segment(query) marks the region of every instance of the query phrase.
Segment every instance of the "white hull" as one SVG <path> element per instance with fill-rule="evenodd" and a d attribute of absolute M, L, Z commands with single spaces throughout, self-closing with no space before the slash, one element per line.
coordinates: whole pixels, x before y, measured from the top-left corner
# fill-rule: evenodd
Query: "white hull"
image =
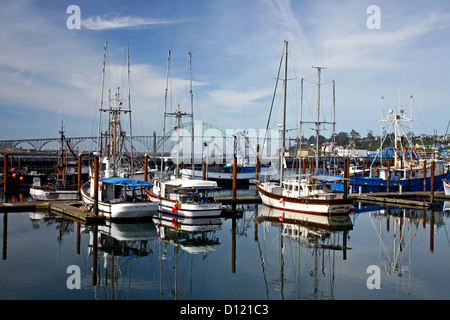
<path fill-rule="evenodd" d="M 306 213 L 322 215 L 331 215 L 348 214 L 351 210 L 353 204 L 352 200 L 344 199 L 325 199 L 303 198 L 294 198 L 283 196 L 279 194 L 267 191 L 263 183 L 257 182 L 256 186 L 263 204 L 267 206 L 281 210 L 302 213 Z"/>
<path fill-rule="evenodd" d="M 155 194 L 147 191 L 147 195 L 152 202 L 159 205 L 159 209 L 160 211 L 188 218 L 213 217 L 220 216 L 222 211 L 222 205 L 219 203 L 181 203 L 174 200 L 159 197 Z"/>
<path fill-rule="evenodd" d="M 445 195 L 450 195 L 450 180 L 443 180 L 444 191 Z"/>
<path fill-rule="evenodd" d="M 105 218 L 113 220 L 120 219 L 138 219 L 151 218 L 156 212 L 158 208 L 158 204 L 151 202 L 112 202 L 108 203 L 100 201 L 98 201 L 98 207 L 99 213 L 105 216 Z M 87 184 L 81 188 L 81 192 L 82 200 L 86 206 L 91 207 L 94 205 L 94 199 L 88 195 L 89 185 Z"/>
<path fill-rule="evenodd" d="M 30 196 L 35 200 L 39 201 L 58 200 L 77 200 L 77 196 L 78 192 L 75 190 L 45 190 L 41 188 L 37 188 L 31 187 L 30 190 Z"/>

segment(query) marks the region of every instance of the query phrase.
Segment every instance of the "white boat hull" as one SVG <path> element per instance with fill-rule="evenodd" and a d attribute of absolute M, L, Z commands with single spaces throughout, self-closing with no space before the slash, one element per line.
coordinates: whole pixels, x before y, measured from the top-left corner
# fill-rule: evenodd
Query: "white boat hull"
<path fill-rule="evenodd" d="M 348 214 L 351 210 L 354 202 L 350 199 L 323 199 L 301 198 L 293 198 L 284 196 L 266 191 L 263 184 L 257 181 L 256 186 L 262 202 L 265 205 L 276 209 L 294 212 L 315 214 L 322 215 L 331 215 Z"/>
<path fill-rule="evenodd" d="M 152 218 L 159 206 L 155 203 L 150 201 L 146 202 L 112 202 L 108 203 L 100 201 L 98 201 L 98 209 L 100 214 L 111 220 L 138 219 Z M 82 201 L 86 206 L 91 207 L 94 205 L 94 199 L 89 196 L 88 191 L 88 187 L 82 187 L 81 190 Z"/>
<path fill-rule="evenodd" d="M 216 217 L 221 215 L 222 209 L 222 205 L 219 203 L 181 203 L 174 200 L 159 197 L 155 194 L 151 192 L 147 191 L 147 195 L 151 201 L 159 205 L 159 209 L 160 211 L 176 215 L 183 217 L 191 218 L 210 217 Z"/>
<path fill-rule="evenodd" d="M 450 180 L 443 180 L 444 191 L 445 195 L 450 195 Z"/>
<path fill-rule="evenodd" d="M 30 196 L 35 200 L 39 201 L 58 200 L 77 200 L 77 196 L 78 192 L 75 190 L 47 190 L 40 188 L 35 188 L 31 187 L 30 190 Z"/>

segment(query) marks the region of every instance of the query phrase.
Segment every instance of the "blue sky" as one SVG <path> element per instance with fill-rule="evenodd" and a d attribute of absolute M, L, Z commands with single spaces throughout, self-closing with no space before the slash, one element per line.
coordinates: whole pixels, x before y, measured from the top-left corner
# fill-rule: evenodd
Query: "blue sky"
<path fill-rule="evenodd" d="M 68 136 L 96 136 L 104 44 L 108 40 L 107 79 L 105 89 L 122 87 L 126 95 L 125 44 L 130 43 L 131 93 L 134 135 L 150 135 L 161 130 L 168 49 L 172 51 L 171 78 L 173 101 L 186 101 L 189 89 L 188 52 L 192 50 L 192 72 L 194 87 L 195 118 L 212 124 L 224 130 L 232 128 L 265 129 L 284 40 L 289 42 L 289 77 L 288 128 L 295 127 L 299 120 L 300 79 L 305 78 L 304 96 L 305 106 L 304 119 L 314 121 L 316 71 L 312 66 L 327 66 L 322 75 L 322 121 L 331 121 L 332 80 L 336 81 L 336 132 L 349 132 L 353 129 L 365 137 L 369 129 L 378 135 L 381 99 L 383 95 L 386 109 L 397 109 L 400 102 L 409 113 L 410 95 L 414 96 L 413 105 L 416 132 L 432 134 L 434 129 L 444 135 L 450 116 L 450 1 L 413 1 L 247 0 L 83 1 L 3 1 L 0 13 L 0 38 L 3 44 L 0 53 L 0 139 L 57 137 L 60 123 L 64 120 Z M 81 29 L 67 29 L 66 22 L 71 14 L 65 12 L 70 5 L 78 5 L 81 15 Z M 371 15 L 365 11 L 372 3 L 380 7 L 380 29 L 369 29 L 365 23 Z M 304 135 L 309 136 L 315 133 L 306 127 Z M 278 99 L 275 111 L 280 114 Z M 330 129 L 322 134 L 330 136 Z"/>

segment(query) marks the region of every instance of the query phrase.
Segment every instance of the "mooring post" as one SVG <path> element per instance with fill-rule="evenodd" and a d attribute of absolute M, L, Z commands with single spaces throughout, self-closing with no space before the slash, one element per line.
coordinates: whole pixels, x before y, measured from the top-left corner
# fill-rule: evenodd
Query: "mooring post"
<path fill-rule="evenodd" d="M 434 160 L 431 160 L 431 166 L 430 171 L 431 169 L 430 184 L 430 198 L 431 203 L 434 203 L 434 174 L 435 164 Z"/>
<path fill-rule="evenodd" d="M 258 181 L 259 179 L 259 172 L 258 174 L 259 168 L 259 156 L 258 158 L 259 152 L 259 144 L 257 144 L 257 149 L 255 162 L 255 181 Z M 255 196 L 259 195 L 258 194 L 258 191 L 255 187 Z"/>
<path fill-rule="evenodd" d="M 206 157 L 207 156 L 203 155 L 202 162 L 202 180 L 206 180 Z"/>
<path fill-rule="evenodd" d="M 94 158 L 94 212 L 95 216 L 98 216 L 98 206 L 99 186 L 99 161 L 99 156 L 96 154 Z"/>
<path fill-rule="evenodd" d="M 82 155 L 80 152 L 78 155 L 78 164 L 77 168 L 78 172 L 77 171 L 78 176 L 77 187 L 78 192 L 77 193 L 78 200 L 81 200 L 81 193 L 82 169 L 81 162 L 82 164 Z"/>
<path fill-rule="evenodd" d="M 3 201 L 6 202 L 7 185 L 8 175 L 8 155 L 6 154 L 4 154 L 4 173 L 3 190 Z"/>
<path fill-rule="evenodd" d="M 387 162 L 387 193 L 391 192 L 390 191 L 390 180 L 391 176 L 390 169 L 390 160 L 388 157 Z"/>
<path fill-rule="evenodd" d="M 349 159 L 347 156 L 344 160 L 344 197 L 345 199 L 348 197 L 349 185 Z"/>
<path fill-rule="evenodd" d="M 232 210 L 235 211 L 236 209 L 236 188 L 237 180 L 237 159 L 236 155 L 234 155 L 233 160 L 233 172 L 232 191 Z"/>
<path fill-rule="evenodd" d="M 144 181 L 147 182 L 148 182 L 148 156 L 147 152 L 144 156 Z"/>
<path fill-rule="evenodd" d="M 426 192 L 426 168 L 427 168 L 426 164 L 426 160 L 424 160 L 423 163 L 423 191 Z"/>

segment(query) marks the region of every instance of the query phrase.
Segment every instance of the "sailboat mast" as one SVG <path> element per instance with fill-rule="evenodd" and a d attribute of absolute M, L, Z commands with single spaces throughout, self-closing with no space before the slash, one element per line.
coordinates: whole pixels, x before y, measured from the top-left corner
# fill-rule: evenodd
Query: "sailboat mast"
<path fill-rule="evenodd" d="M 102 152 L 101 148 L 102 142 L 101 144 L 102 136 L 102 119 L 103 105 L 104 99 L 103 101 L 104 84 L 105 78 L 106 62 L 107 42 L 108 41 L 105 41 L 104 50 L 104 56 L 102 74 L 102 78 L 101 99 L 100 111 L 99 122 L 99 126 L 97 146 L 97 153 L 98 151 L 100 158 Z"/>
<path fill-rule="evenodd" d="M 129 45 L 127 42 L 126 46 L 127 50 L 127 57 L 128 77 L 128 111 L 129 115 L 130 131 L 130 149 L 131 147 L 130 156 L 130 170 L 131 168 L 130 174 L 132 178 L 134 174 L 134 166 L 133 147 L 133 143 L 132 126 L 131 105 L 131 100 L 130 79 L 130 68 L 129 49 Z"/>
<path fill-rule="evenodd" d="M 193 98 L 192 77 L 192 63 L 191 65 L 192 55 L 190 51 L 189 53 L 189 68 L 190 80 L 190 84 L 191 114 L 191 161 L 191 165 L 192 173 L 191 177 L 194 178 L 194 166 L 195 168 L 194 161 L 194 115 Z"/>
<path fill-rule="evenodd" d="M 164 144 L 165 134 L 166 116 L 167 108 L 168 90 L 169 70 L 170 64 L 170 60 L 171 52 L 169 49 L 168 56 L 167 66 L 166 79 L 165 98 L 164 108 L 164 112 L 163 131 L 162 142 L 161 161 L 161 165 L 160 172 L 161 170 L 160 179 L 162 179 L 162 174 L 164 166 Z"/>
<path fill-rule="evenodd" d="M 286 108 L 287 86 L 287 70 L 288 48 L 288 43 L 289 42 L 285 41 L 285 55 L 284 82 L 283 103 L 282 121 L 281 134 L 282 134 L 281 139 L 281 151 L 280 172 L 280 185 L 282 185 L 283 176 L 285 151 L 285 133 L 286 127 L 285 129 L 286 119 Z"/>
<path fill-rule="evenodd" d="M 316 132 L 316 142 L 315 163 L 315 174 L 318 174 L 319 166 L 319 142 L 320 122 L 320 81 L 321 69 L 326 69 L 326 67 L 318 67 L 320 66 L 314 67 L 312 68 L 316 68 L 318 72 L 317 93 L 317 111 Z"/>

